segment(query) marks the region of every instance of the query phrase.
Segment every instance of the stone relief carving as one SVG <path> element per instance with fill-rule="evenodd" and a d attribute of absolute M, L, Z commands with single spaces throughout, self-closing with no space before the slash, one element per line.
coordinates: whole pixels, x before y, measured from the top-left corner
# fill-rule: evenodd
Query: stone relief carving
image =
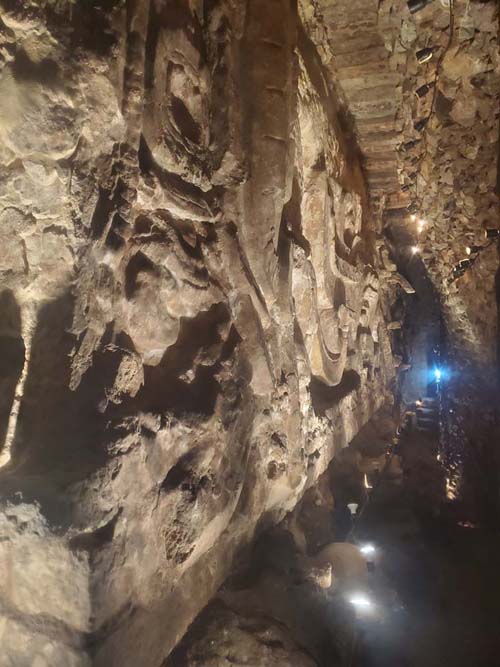
<path fill-rule="evenodd" d="M 23 101 L 23 116 L 10 115 L 2 130 L 4 165 L 12 165 L 0 195 L 6 229 L 17 228 L 20 236 L 1 263 L 2 278 L 30 322 L 25 383 L 8 463 L 2 470 L 9 504 L 19 487 L 29 509 L 40 503 L 24 539 L 36 558 L 43 558 L 35 526 L 60 530 L 61 572 L 46 572 L 46 586 L 65 596 L 57 581 L 74 574 L 89 583 L 91 613 L 81 608 L 65 620 L 78 639 L 69 649 L 64 639 L 54 640 L 52 665 L 78 664 L 76 656 L 84 652 L 83 632 L 92 636 L 95 664 L 125 666 L 145 655 L 159 665 L 227 574 L 232 558 L 262 524 L 278 522 L 380 404 L 393 372 L 375 268 L 363 257 L 365 194 L 349 183 L 350 166 L 339 145 L 321 94 L 310 77 L 315 65 L 297 46 L 297 17 L 289 2 L 251 2 L 246 10 L 231 2 L 196 3 L 180 1 L 114 4 L 106 15 L 97 8 L 73 8 L 83 30 L 72 53 L 70 36 L 50 12 L 26 16 L 11 10 L 4 21 L 19 48 L 4 67 L 1 91 Z M 24 57 L 33 71 L 47 57 L 52 64 L 50 83 L 29 82 L 15 69 Z M 38 188 L 30 199 L 24 194 L 32 182 Z"/>

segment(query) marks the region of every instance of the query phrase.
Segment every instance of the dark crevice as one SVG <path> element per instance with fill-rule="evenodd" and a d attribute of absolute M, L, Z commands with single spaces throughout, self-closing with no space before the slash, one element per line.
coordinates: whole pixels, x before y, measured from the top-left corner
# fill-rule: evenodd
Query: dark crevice
<path fill-rule="evenodd" d="M 310 244 L 304 235 L 302 230 L 301 209 L 300 204 L 302 195 L 299 184 L 297 175 L 295 173 L 292 184 L 292 193 L 290 199 L 285 205 L 282 215 L 288 230 L 292 237 L 294 242 L 303 249 L 308 257 L 311 251 Z"/>
<path fill-rule="evenodd" d="M 6 499 L 21 491 L 25 502 L 36 500 L 47 518 L 60 526 L 67 525 L 71 514 L 71 504 L 61 499 L 59 489 L 86 477 L 105 463 L 106 454 L 102 447 L 105 423 L 98 409 L 103 393 L 102 378 L 89 372 L 77 390 L 70 391 L 71 352 L 74 348 L 75 337 L 69 333 L 72 324 L 74 303 L 71 294 L 67 293 L 42 307 L 38 313 L 36 328 L 32 337 L 30 357 L 11 454 L 11 462 L 2 472 L 2 492 Z"/>
<path fill-rule="evenodd" d="M 141 287 L 141 275 L 148 274 L 155 277 L 159 277 L 159 270 L 146 255 L 139 251 L 137 251 L 130 260 L 125 270 L 125 292 L 126 298 L 130 300 Z"/>
<path fill-rule="evenodd" d="M 128 226 L 127 222 L 123 218 L 119 213 L 115 213 L 112 220 L 111 226 L 105 241 L 106 246 L 114 250 L 118 250 L 125 245 L 124 233 Z"/>
<path fill-rule="evenodd" d="M 97 550 L 106 544 L 111 542 L 113 538 L 116 525 L 121 512 L 120 509 L 108 522 L 96 529 L 90 532 L 81 533 L 70 538 L 69 543 L 70 548 L 74 551 L 85 551 L 92 552 Z"/>
<path fill-rule="evenodd" d="M 160 23 L 156 8 L 156 3 L 152 2 L 149 5 L 149 16 L 145 46 L 145 61 L 144 84 L 146 104 L 149 102 L 149 98 L 154 86 L 154 76 L 156 53 L 158 43 L 158 39 L 160 31 Z"/>
<path fill-rule="evenodd" d="M 215 186 L 207 192 L 193 184 L 187 182 L 179 175 L 165 170 L 157 164 L 144 136 L 141 134 L 139 145 L 138 154 L 139 166 L 141 171 L 146 178 L 148 174 L 156 177 L 160 183 L 181 206 L 189 206 L 197 209 L 200 216 L 205 216 L 209 219 L 213 219 L 219 211 L 220 206 L 219 199 L 223 192 L 222 186 Z"/>
<path fill-rule="evenodd" d="M 20 81 L 32 81 L 46 86 L 50 86 L 56 82 L 59 72 L 59 67 L 57 63 L 49 58 L 44 58 L 37 62 L 31 61 L 25 51 L 21 49 L 17 51 L 15 59 L 12 64 L 12 71 L 15 78 Z"/>
<path fill-rule="evenodd" d="M 237 245 L 237 248 L 242 266 L 246 277 L 248 281 L 252 286 L 259 301 L 267 313 L 267 305 L 261 289 L 250 267 L 248 260 L 239 240 L 238 228 L 234 222 L 231 221 L 226 224 L 226 229 L 229 235 L 234 238 Z"/>
<path fill-rule="evenodd" d="M 224 304 L 214 304 L 208 311 L 202 312 L 192 318 L 181 318 L 180 329 L 176 343 L 167 349 L 159 365 L 152 367 L 147 365 L 144 369 L 144 384 L 135 398 L 125 401 L 123 405 L 116 409 L 118 414 L 125 412 L 129 414 L 145 411 L 159 414 L 169 412 L 180 418 L 192 415 L 210 416 L 214 411 L 217 399 L 222 391 L 217 377 L 224 361 L 230 357 L 240 340 L 233 328 L 229 328 L 229 312 Z M 196 364 L 195 360 L 201 355 L 215 349 L 220 346 L 217 357 L 206 364 Z M 196 369 L 190 378 L 183 377 L 185 372 Z"/>
<path fill-rule="evenodd" d="M 0 451 L 4 443 L 8 426 L 9 417 L 14 399 L 17 384 L 21 376 L 25 360 L 25 346 L 21 334 L 21 310 L 11 290 L 4 290 L 0 295 Z"/>
<path fill-rule="evenodd" d="M 174 121 L 181 134 L 193 143 L 199 145 L 201 141 L 201 129 L 194 119 L 183 101 L 179 98 L 175 96 L 172 96 L 171 101 L 171 108 Z"/>
<path fill-rule="evenodd" d="M 312 404 L 314 411 L 317 415 L 324 416 L 328 410 L 339 403 L 344 398 L 359 388 L 361 383 L 359 374 L 353 370 L 346 370 L 343 375 L 341 382 L 337 385 L 332 387 L 325 384 L 317 378 L 312 378 L 310 385 L 310 389 Z"/>
<path fill-rule="evenodd" d="M 190 484 L 192 481 L 194 472 L 193 469 L 195 463 L 198 456 L 198 450 L 192 450 L 181 457 L 177 463 L 171 468 L 160 486 L 160 490 L 163 492 L 168 493 L 177 489 L 186 484 Z"/>
<path fill-rule="evenodd" d="M 93 213 L 90 226 L 93 239 L 94 238 L 100 238 L 107 225 L 114 208 L 114 204 L 111 198 L 109 192 L 99 187 L 99 194 L 96 206 Z"/>

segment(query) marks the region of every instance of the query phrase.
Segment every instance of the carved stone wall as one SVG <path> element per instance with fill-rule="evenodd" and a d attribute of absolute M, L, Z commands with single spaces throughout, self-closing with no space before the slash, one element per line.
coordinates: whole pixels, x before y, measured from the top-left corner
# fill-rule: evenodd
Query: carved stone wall
<path fill-rule="evenodd" d="M 385 323 L 397 285 L 381 290 L 373 231 L 375 226 L 356 153 L 344 136 L 333 89 L 312 42 L 289 0 L 65 3 L 4 1 L 1 24 L 0 125 L 1 307 L 0 342 L 4 372 L 0 408 L 2 509 L 0 639 L 7 664 L 65 665 L 160 665 L 231 570 L 232 559 L 258 532 L 282 519 L 386 398 L 395 367 Z"/>

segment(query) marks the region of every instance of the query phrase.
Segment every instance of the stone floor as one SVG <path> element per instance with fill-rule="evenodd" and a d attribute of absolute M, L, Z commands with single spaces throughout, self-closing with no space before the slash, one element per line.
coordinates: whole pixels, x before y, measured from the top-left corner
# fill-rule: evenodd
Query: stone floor
<path fill-rule="evenodd" d="M 500 615 L 500 535 L 479 528 L 459 526 L 457 522 L 435 513 L 418 495 L 418 486 L 402 482 L 400 477 L 384 476 L 375 490 L 356 530 L 356 540 L 370 542 L 377 546 L 375 569 L 372 575 L 369 595 L 375 607 L 358 619 L 352 667 L 436 667 L 444 665 L 490 667 L 500 664 L 500 635 L 497 628 Z M 406 475 L 416 483 L 423 469 L 422 459 L 436 458 L 436 441 L 423 433 L 402 439 L 401 453 Z M 428 484 L 428 474 L 424 473 L 423 485 Z"/>

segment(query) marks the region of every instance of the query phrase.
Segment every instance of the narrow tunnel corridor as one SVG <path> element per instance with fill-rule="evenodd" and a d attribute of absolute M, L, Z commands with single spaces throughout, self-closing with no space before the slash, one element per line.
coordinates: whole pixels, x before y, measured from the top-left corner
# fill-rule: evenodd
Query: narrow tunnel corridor
<path fill-rule="evenodd" d="M 451 506 L 447 506 L 428 485 L 445 485 L 444 471 L 437 460 L 439 449 L 438 433 L 416 431 L 401 438 L 402 471 L 399 476 L 383 475 L 355 534 L 363 542 L 376 545 L 375 567 L 369 590 L 374 607 L 360 613 L 356 628 L 356 640 L 352 664 L 361 667 L 393 665 L 403 667 L 426 665 L 432 667 L 444 664 L 489 666 L 497 663 L 500 641 L 497 631 L 500 554 L 498 531 L 460 519 Z"/>
<path fill-rule="evenodd" d="M 0 0 L 0 667 L 370 667 L 497 666 L 500 575 L 500 276 L 499 126 L 500 104 L 499 1 L 493 0 Z"/>

